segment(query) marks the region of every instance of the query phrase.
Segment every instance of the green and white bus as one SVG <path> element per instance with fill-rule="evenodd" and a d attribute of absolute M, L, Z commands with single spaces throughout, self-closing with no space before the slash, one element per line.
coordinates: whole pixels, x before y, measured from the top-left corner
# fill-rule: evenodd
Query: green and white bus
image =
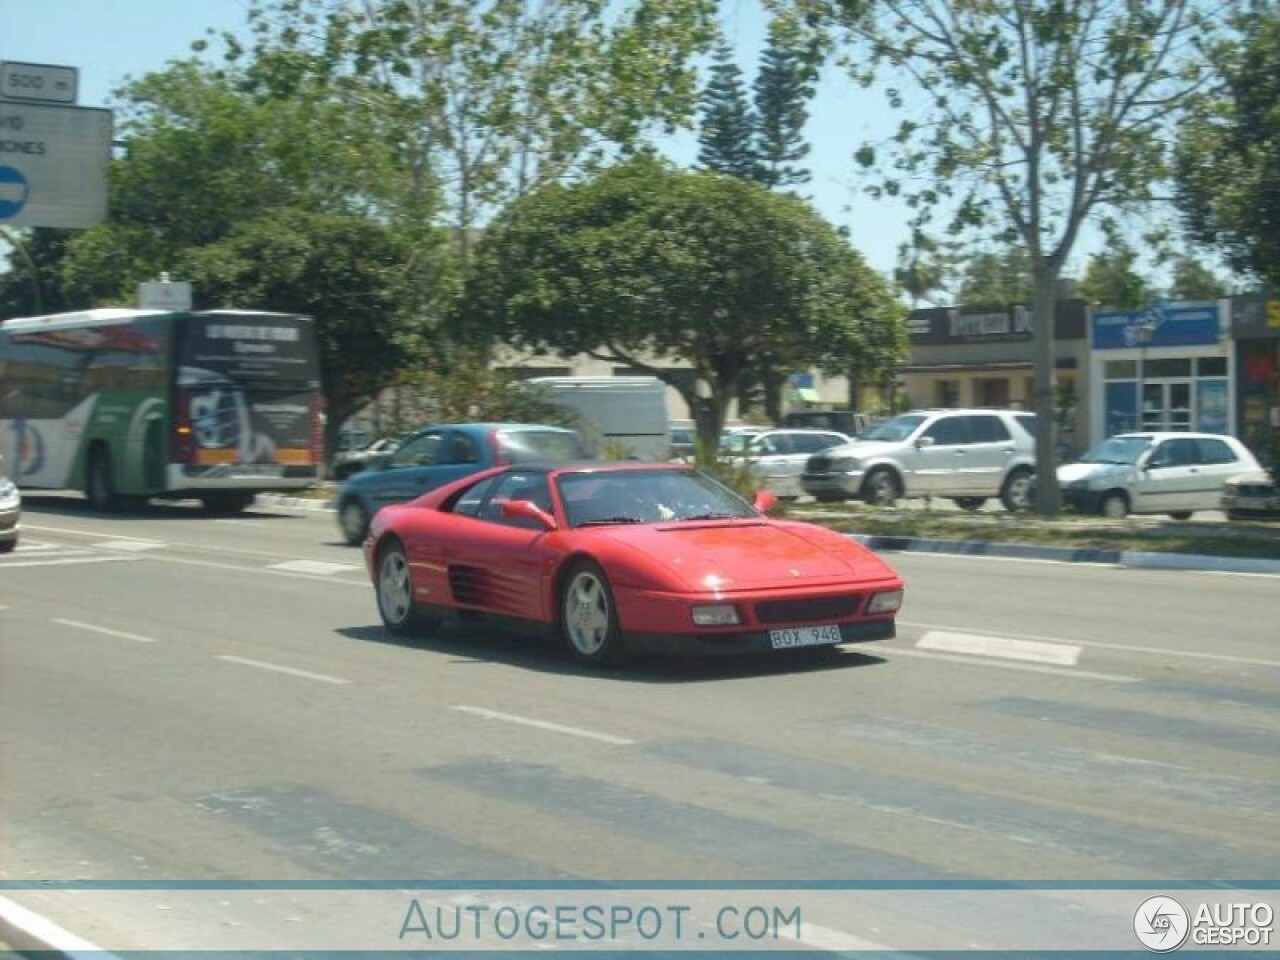
<path fill-rule="evenodd" d="M 97 310 L 10 320 L 0 325 L 0 450 L 19 488 L 77 489 L 98 509 L 153 497 L 201 499 L 209 510 L 234 513 L 249 505 L 257 492 L 304 488 L 319 478 L 323 462 L 323 412 L 317 340 L 310 317 L 249 311 L 176 312 L 124 309 Z"/>

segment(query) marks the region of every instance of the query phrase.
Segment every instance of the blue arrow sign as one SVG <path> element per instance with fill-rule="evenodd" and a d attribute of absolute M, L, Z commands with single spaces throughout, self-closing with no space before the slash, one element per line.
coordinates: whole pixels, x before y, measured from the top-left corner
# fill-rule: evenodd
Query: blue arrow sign
<path fill-rule="evenodd" d="M 18 169 L 12 167 L 0 165 L 0 221 L 11 218 L 17 215 L 25 204 L 29 195 L 29 185 L 26 179 Z"/>

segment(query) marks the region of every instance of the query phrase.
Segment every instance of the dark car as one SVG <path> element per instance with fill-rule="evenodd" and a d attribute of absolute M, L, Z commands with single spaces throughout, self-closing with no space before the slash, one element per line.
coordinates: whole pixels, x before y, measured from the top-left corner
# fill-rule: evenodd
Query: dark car
<path fill-rule="evenodd" d="M 348 479 L 337 496 L 338 523 L 345 541 L 356 546 L 365 539 L 371 518 L 385 505 L 407 502 L 446 484 L 497 465 L 531 463 L 559 464 L 589 458 L 585 442 L 577 432 L 553 426 L 503 423 L 483 423 L 430 426 L 407 436 L 389 457 L 382 459 Z"/>
<path fill-rule="evenodd" d="M 360 448 L 341 452 L 334 456 L 331 469 L 333 479 L 339 481 L 347 479 L 351 476 L 390 457 L 404 440 L 398 437 L 384 437 L 373 441 Z"/>

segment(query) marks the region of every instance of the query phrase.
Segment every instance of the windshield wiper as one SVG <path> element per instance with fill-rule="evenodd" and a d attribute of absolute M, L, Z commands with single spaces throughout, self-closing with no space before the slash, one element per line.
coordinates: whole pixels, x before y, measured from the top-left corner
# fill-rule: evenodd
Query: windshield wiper
<path fill-rule="evenodd" d="M 733 513 L 717 512 L 709 512 L 705 513 L 678 517 L 677 522 L 699 521 L 721 519 L 735 519 L 739 516 Z"/>
<path fill-rule="evenodd" d="M 641 518 L 634 516 L 611 516 L 609 517 L 597 518 L 581 522 L 576 526 L 583 527 L 601 525 L 630 524 L 637 524 L 646 522 Z"/>

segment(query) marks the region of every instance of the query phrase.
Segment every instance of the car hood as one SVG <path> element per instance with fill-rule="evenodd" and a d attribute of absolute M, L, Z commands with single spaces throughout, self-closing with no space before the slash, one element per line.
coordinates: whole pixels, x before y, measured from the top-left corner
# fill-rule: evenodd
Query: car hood
<path fill-rule="evenodd" d="M 704 589 L 728 591 L 770 586 L 839 582 L 860 579 L 871 581 L 897 576 L 887 564 L 852 540 L 840 537 L 819 542 L 814 532 L 765 521 L 668 524 L 603 528 L 599 532 L 645 554 L 650 561 L 688 589 Z"/>
<path fill-rule="evenodd" d="M 1085 463 L 1078 462 L 1063 465 L 1057 468 L 1057 478 L 1060 484 L 1072 483 L 1082 481 L 1100 481 L 1104 478 L 1119 481 L 1131 478 L 1136 474 L 1136 467 L 1126 464 Z"/>
<path fill-rule="evenodd" d="M 866 459 L 900 452 L 904 446 L 903 442 L 866 440 L 844 444 L 821 451 L 820 455 L 832 458 L 843 457 L 852 457 L 862 459 Z"/>

